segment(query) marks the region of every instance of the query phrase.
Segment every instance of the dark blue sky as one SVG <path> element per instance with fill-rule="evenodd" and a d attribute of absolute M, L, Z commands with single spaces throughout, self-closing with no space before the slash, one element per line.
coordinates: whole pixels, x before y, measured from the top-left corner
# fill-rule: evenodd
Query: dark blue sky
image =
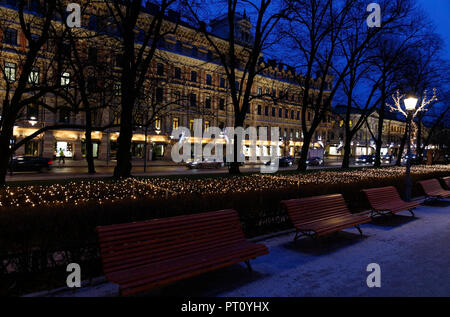
<path fill-rule="evenodd" d="M 446 44 L 446 55 L 448 60 L 450 60 L 450 0 L 416 0 L 427 12 L 436 26 L 437 27 L 436 31 L 441 35 L 444 40 Z"/>

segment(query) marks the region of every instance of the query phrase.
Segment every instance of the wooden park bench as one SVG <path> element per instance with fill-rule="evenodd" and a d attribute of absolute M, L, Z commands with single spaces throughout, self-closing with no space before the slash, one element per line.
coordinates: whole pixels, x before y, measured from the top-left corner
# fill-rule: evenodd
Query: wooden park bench
<path fill-rule="evenodd" d="M 428 180 L 419 181 L 418 183 L 422 188 L 426 196 L 426 199 L 439 199 L 446 198 L 450 197 L 450 190 L 447 190 L 443 189 L 438 179 L 430 179 Z"/>
<path fill-rule="evenodd" d="M 341 193 L 333 195 L 319 196 L 306 198 L 283 201 L 281 202 L 288 214 L 290 219 L 296 230 L 294 241 L 303 235 L 315 238 L 321 236 L 336 232 L 351 227 L 356 227 L 362 237 L 362 232 L 359 225 L 365 223 L 372 221 L 367 215 L 362 215 L 352 214 L 349 210 Z"/>
<path fill-rule="evenodd" d="M 365 194 L 372 208 L 371 213 L 372 218 L 375 214 L 384 215 L 388 213 L 394 214 L 399 212 L 408 210 L 414 218 L 415 217 L 413 210 L 420 205 L 418 202 L 406 202 L 402 200 L 397 190 L 393 185 L 388 187 L 366 189 L 362 190 Z"/>
<path fill-rule="evenodd" d="M 249 260 L 267 254 L 268 250 L 266 246 L 247 241 L 243 233 L 238 215 L 235 210 L 223 210 L 219 211 L 138 222 L 97 227 L 100 245 L 100 252 L 104 274 L 109 281 L 118 284 L 122 295 L 128 295 L 133 294 L 203 273 L 245 261 L 250 271 L 251 267 Z"/>
<path fill-rule="evenodd" d="M 448 177 L 446 177 L 442 178 L 443 181 L 446 186 L 447 189 L 450 190 L 450 176 Z"/>

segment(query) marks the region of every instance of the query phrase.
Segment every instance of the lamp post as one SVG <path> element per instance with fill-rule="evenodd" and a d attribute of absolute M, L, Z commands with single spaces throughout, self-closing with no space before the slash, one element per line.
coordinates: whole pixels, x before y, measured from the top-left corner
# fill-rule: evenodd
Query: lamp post
<path fill-rule="evenodd" d="M 407 202 L 411 201 L 412 182 L 410 174 L 411 166 L 411 129 L 414 112 L 416 109 L 418 98 L 413 95 L 414 94 L 409 94 L 407 98 L 404 100 L 407 117 L 407 152 L 406 171 L 405 194 L 405 199 Z"/>

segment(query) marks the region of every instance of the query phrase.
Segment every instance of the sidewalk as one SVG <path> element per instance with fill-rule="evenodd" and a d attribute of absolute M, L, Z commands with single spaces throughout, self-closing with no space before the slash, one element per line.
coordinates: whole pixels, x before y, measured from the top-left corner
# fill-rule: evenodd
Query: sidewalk
<path fill-rule="evenodd" d="M 192 278 L 180 281 L 168 286 L 139 295 L 142 296 L 188 296 L 263 297 L 358 296 L 450 296 L 450 249 L 447 244 L 450 239 L 450 199 L 434 205 L 419 207 L 416 212 L 417 218 L 410 218 L 408 211 L 391 217 L 386 220 L 379 219 L 361 226 L 365 237 L 360 238 L 356 230 L 349 229 L 321 239 L 318 243 L 308 238 L 303 238 L 293 243 L 293 234 L 291 230 L 279 236 L 261 237 L 263 243 L 269 247 L 270 254 L 252 261 L 253 271 L 250 275 L 244 264 L 239 264 Z M 118 287 L 100 277 L 93 285 L 74 290 L 63 288 L 50 292 L 44 292 L 28 295 L 33 296 L 68 297 L 118 296 Z M 381 288 L 368 288 L 365 281 L 370 273 L 365 270 L 369 263 L 378 263 L 381 268 Z"/>

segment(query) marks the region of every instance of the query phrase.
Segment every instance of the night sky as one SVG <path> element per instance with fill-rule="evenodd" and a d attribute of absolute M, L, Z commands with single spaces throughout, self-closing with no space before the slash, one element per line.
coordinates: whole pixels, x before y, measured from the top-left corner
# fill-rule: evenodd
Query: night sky
<path fill-rule="evenodd" d="M 436 31 L 441 35 L 445 42 L 446 46 L 446 55 L 448 60 L 450 60 L 450 0 L 417 0 L 420 5 L 424 8 L 431 18 L 437 27 Z"/>

